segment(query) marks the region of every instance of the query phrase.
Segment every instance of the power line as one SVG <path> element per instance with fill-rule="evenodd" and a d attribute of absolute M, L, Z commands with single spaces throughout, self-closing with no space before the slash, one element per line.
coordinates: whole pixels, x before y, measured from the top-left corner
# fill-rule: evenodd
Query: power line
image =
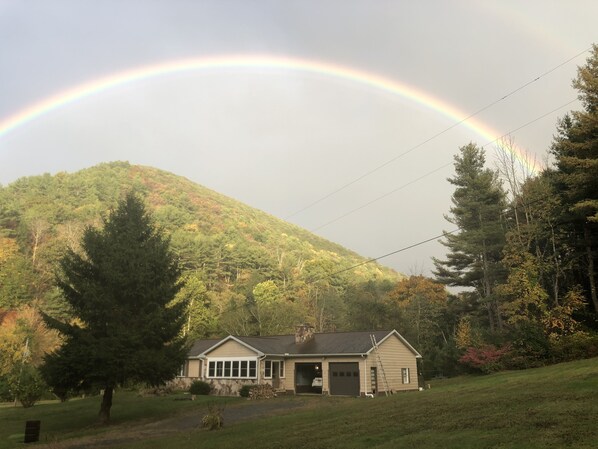
<path fill-rule="evenodd" d="M 313 283 L 359 267 L 407 250 L 460 231 L 463 227 L 458 227 L 450 231 L 445 231 L 441 234 L 418 242 L 399 249 L 377 257 L 369 259 L 360 263 L 354 265 L 320 277 L 313 280 L 307 280 L 306 283 L 309 284 Z M 555 222 L 552 226 L 556 227 L 574 222 L 574 219 L 567 219 Z M 514 205 L 508 205 L 500 214 L 504 216 L 512 209 L 518 210 L 518 206 Z M 526 204 L 525 207 L 538 203 L 545 200 L 545 198 L 538 198 Z"/>
<path fill-rule="evenodd" d="M 504 138 L 532 124 L 560 110 L 579 100 L 576 98 L 544 114 L 516 128 L 498 137 L 492 141 L 488 142 L 481 147 L 483 148 Z"/>
<path fill-rule="evenodd" d="M 394 193 L 419 181 L 453 164 L 453 161 L 435 169 L 415 179 L 404 184 L 399 187 L 376 198 L 360 206 L 349 211 L 344 214 L 333 219 L 317 227 L 309 230 L 310 232 L 314 232 L 331 224 L 368 206 L 376 202 L 389 196 Z"/>
<path fill-rule="evenodd" d="M 589 47 L 531 80 L 474 112 L 445 129 L 437 133 L 414 146 L 361 175 L 329 193 L 312 202 L 300 209 L 283 218 L 287 220 L 296 215 L 309 209 L 343 190 L 367 177 L 399 159 L 449 131 L 484 111 L 522 90 L 575 59 L 592 49 L 592 47 Z"/>
<path fill-rule="evenodd" d="M 320 277 L 316 279 L 306 281 L 307 285 L 308 284 L 314 283 L 320 280 L 328 278 L 344 272 L 352 270 L 366 264 L 368 264 L 393 255 L 421 245 L 440 238 L 454 233 L 460 230 L 462 228 L 458 228 L 448 232 L 444 232 L 441 234 L 418 242 L 383 255 L 373 258 L 367 260 L 358 264 L 349 267 Z"/>
<path fill-rule="evenodd" d="M 317 227 L 310 229 L 310 232 L 315 232 L 352 214 L 367 207 L 368 206 L 393 194 L 400 190 L 413 184 L 453 164 L 453 162 L 450 162 L 432 170 L 417 178 L 367 202 Z M 532 124 L 577 101 L 577 99 L 574 99 L 552 110 L 537 117 L 514 129 L 481 146 L 483 148 L 488 146 Z"/>

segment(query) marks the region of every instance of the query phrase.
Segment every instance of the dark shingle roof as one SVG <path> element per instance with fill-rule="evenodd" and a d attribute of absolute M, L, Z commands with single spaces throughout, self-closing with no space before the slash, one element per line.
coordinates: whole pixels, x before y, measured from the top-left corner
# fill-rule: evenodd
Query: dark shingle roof
<path fill-rule="evenodd" d="M 215 345 L 217 343 L 223 339 L 208 339 L 204 340 L 195 340 L 192 346 L 188 353 L 188 357 L 197 357 L 208 349 Z"/>
<path fill-rule="evenodd" d="M 388 335 L 391 331 L 383 331 L 365 332 L 358 332 L 320 333 L 314 334 L 313 339 L 301 344 L 296 344 L 294 335 L 289 335 L 269 337 L 235 337 L 265 354 L 313 355 L 328 354 L 363 354 L 372 349 L 372 344 L 369 335 L 374 334 L 378 342 Z"/>
<path fill-rule="evenodd" d="M 372 343 L 370 337 L 373 333 L 378 343 L 394 331 L 361 331 L 359 332 L 319 333 L 314 334 L 313 339 L 302 344 L 296 344 L 294 335 L 270 336 L 259 337 L 235 336 L 234 338 L 264 354 L 271 355 L 323 355 L 364 354 L 372 349 Z M 190 356 L 196 356 L 216 345 L 227 338 L 220 340 L 197 340 L 190 352 Z M 419 355 L 403 338 L 399 336 L 415 355 Z M 201 352 L 197 351 L 203 348 Z"/>

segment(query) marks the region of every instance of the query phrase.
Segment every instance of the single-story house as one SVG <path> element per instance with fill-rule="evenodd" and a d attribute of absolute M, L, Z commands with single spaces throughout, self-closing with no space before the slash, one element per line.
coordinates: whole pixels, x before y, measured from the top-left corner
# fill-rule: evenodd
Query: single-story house
<path fill-rule="evenodd" d="M 271 384 L 275 390 L 298 394 L 302 393 L 357 396 L 369 394 L 414 390 L 419 389 L 418 360 L 422 356 L 395 330 L 389 331 L 318 333 L 309 325 L 300 325 L 294 335 L 251 337 L 230 335 L 221 339 L 199 340 L 194 343 L 178 379 L 179 383 L 188 384 L 197 379 L 210 383 L 217 394 L 236 395 L 241 386 L 248 384 Z"/>

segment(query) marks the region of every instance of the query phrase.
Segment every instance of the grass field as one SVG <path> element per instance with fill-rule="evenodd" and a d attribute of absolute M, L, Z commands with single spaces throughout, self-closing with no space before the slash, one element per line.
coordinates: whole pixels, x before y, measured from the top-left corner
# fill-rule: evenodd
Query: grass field
<path fill-rule="evenodd" d="M 421 448 L 593 448 L 598 447 L 598 358 L 542 368 L 477 377 L 464 377 L 438 381 L 428 390 L 372 399 L 358 398 L 315 398 L 316 404 L 287 414 L 235 423 L 218 431 L 193 430 L 118 446 L 123 449 L 153 448 L 157 449 L 234 448 L 244 447 L 259 448 Z M 41 405 L 28 410 L 0 407 L 0 449 L 24 446 L 14 442 L 5 426 L 22 426 L 25 419 L 36 417 L 47 431 L 72 437 L 100 430 L 89 427 L 97 413 L 98 399 L 74 401 L 70 403 Z M 177 402 L 170 398 L 138 398 L 122 393 L 115 401 L 113 416 L 116 422 L 154 419 L 174 413 L 183 413 L 201 405 L 190 401 Z M 241 402 L 240 407 L 251 407 L 253 402 Z M 289 400 L 293 398 L 278 398 L 273 401 Z"/>
<path fill-rule="evenodd" d="M 0 404 L 0 449 L 24 447 L 23 437 L 26 420 L 41 420 L 41 431 L 40 442 L 68 439 L 105 432 L 107 428 L 97 424 L 98 414 L 101 400 L 99 396 L 82 399 L 74 399 L 64 403 L 56 401 L 47 401 L 26 409 L 19 406 L 15 408 L 12 404 Z M 187 400 L 189 396 L 181 393 L 162 397 L 151 396 L 143 397 L 135 392 L 127 391 L 117 391 L 114 396 L 111 412 L 111 428 L 161 419 L 205 408 L 208 401 L 226 403 L 237 402 L 242 399 L 200 396 L 194 401 Z"/>

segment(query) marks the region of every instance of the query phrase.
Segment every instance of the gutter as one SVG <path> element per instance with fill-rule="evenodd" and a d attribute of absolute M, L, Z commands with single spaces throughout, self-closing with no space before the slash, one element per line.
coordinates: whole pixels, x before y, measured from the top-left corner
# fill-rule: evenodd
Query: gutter
<path fill-rule="evenodd" d="M 310 354 L 304 354 L 288 353 L 283 354 L 264 354 L 271 357 L 306 357 L 304 358 L 313 357 L 356 357 L 358 356 L 363 357 L 367 356 L 367 353 L 328 353 L 316 354 L 318 353 Z"/>

